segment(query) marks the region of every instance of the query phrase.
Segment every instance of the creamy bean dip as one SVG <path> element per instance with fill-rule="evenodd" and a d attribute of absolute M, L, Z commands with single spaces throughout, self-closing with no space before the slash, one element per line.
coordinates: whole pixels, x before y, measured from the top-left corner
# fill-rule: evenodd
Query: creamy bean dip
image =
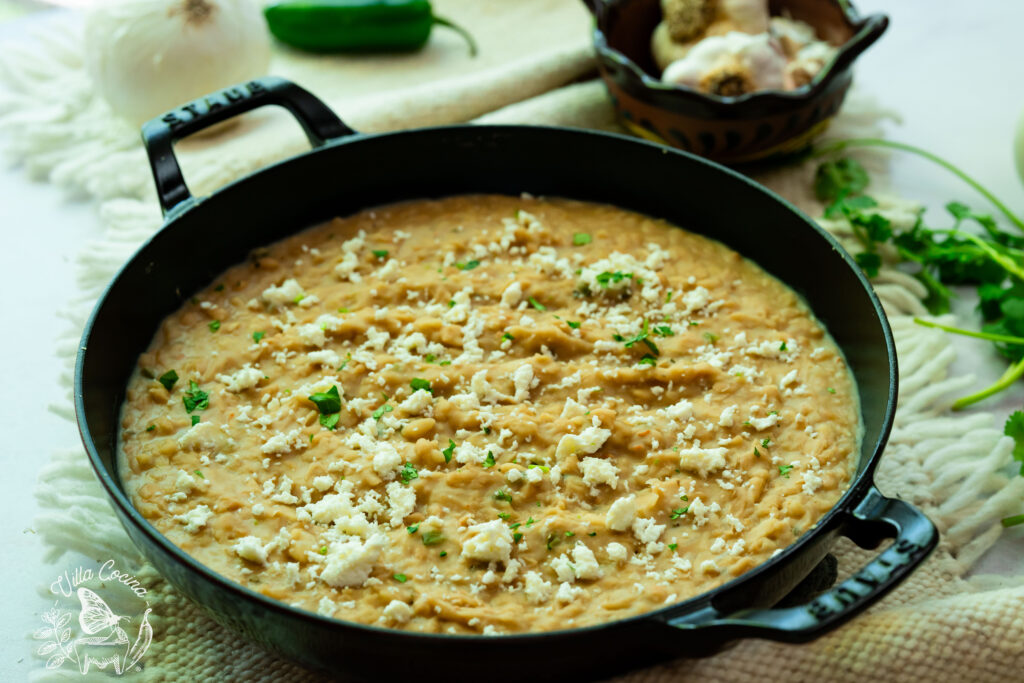
<path fill-rule="evenodd" d="M 256 253 L 228 271 L 162 324 L 129 384 L 122 422 L 121 475 L 138 510 L 177 546 L 213 570 L 268 597 L 339 619 L 426 632 L 498 634 L 577 627 L 639 614 L 700 594 L 758 565 L 808 530 L 834 505 L 852 478 L 860 435 L 855 388 L 841 353 L 798 296 L 751 262 L 719 244 L 649 217 L 600 204 L 499 196 L 466 196 L 385 206 L 310 229 Z"/>

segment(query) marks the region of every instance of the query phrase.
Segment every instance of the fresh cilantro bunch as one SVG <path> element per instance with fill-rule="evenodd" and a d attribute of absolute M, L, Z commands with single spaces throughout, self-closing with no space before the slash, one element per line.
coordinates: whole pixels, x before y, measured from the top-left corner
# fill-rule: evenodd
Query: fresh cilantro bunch
<path fill-rule="evenodd" d="M 963 408 L 1003 390 L 1024 376 L 1024 221 L 978 182 L 951 163 L 917 147 L 878 139 L 854 139 L 839 141 L 815 152 L 814 156 L 832 154 L 854 146 L 883 147 L 905 151 L 926 159 L 948 170 L 989 200 L 1021 234 L 1002 231 L 992 215 L 976 212 L 960 202 L 950 202 L 945 207 L 954 220 L 951 228 L 935 229 L 925 226 L 922 210 L 910 230 L 899 230 L 876 210 L 877 202 L 864 193 L 871 181 L 865 169 L 853 159 L 841 158 L 822 163 L 817 170 L 813 187 L 817 197 L 827 203 L 826 216 L 846 218 L 863 249 L 853 257 L 869 276 L 876 276 L 881 265 L 879 245 L 890 244 L 904 263 L 913 264 L 914 276 L 926 287 L 928 294 L 925 304 L 932 314 L 948 313 L 951 296 L 950 285 L 975 286 L 979 298 L 978 309 L 983 322 L 981 332 L 975 332 L 914 319 L 919 324 L 990 341 L 1011 362 L 1003 376 L 988 388 L 954 402 L 953 409 Z M 1024 477 L 1024 412 L 1018 410 L 1011 414 L 1004 425 L 1004 434 L 1014 440 L 1013 459 L 1021 463 L 1020 474 Z M 1024 524 L 1024 514 L 1003 518 L 1002 524 L 1007 527 Z M 971 226 L 970 232 L 961 228 Z"/>
<path fill-rule="evenodd" d="M 900 230 L 878 211 L 876 200 L 864 193 L 870 180 L 866 170 L 852 158 L 842 158 L 821 163 L 816 173 L 814 186 L 816 197 L 827 203 L 825 216 L 846 219 L 862 248 L 853 257 L 869 277 L 877 275 L 881 265 L 880 246 L 889 244 L 929 293 L 924 302 L 930 313 L 939 314 L 950 311 L 951 285 L 975 286 L 979 300 L 978 309 L 983 321 L 980 333 L 918 320 L 919 324 L 943 329 L 949 332 L 990 340 L 1011 363 L 1006 373 L 992 386 L 954 402 L 953 409 L 960 409 L 1002 391 L 1024 375 L 1024 236 L 1001 230 L 992 215 L 976 212 L 960 202 L 951 202 L 945 206 L 953 220 L 950 227 L 936 229 L 926 226 L 921 210 L 912 228 Z M 1021 222 L 1004 206 L 992 198 L 1016 225 Z M 892 143 L 902 150 L 909 147 Z M 967 177 L 957 169 L 957 175 Z"/>

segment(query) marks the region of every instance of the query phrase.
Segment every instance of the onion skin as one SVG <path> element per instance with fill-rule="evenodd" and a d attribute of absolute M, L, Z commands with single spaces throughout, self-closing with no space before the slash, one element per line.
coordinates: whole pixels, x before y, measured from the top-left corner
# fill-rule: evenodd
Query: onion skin
<path fill-rule="evenodd" d="M 260 8 L 254 0 L 114 0 L 91 9 L 86 18 L 85 31 L 86 65 L 96 88 L 117 116 L 136 126 L 182 104 L 222 88 L 267 74 L 270 61 L 270 40 Z"/>

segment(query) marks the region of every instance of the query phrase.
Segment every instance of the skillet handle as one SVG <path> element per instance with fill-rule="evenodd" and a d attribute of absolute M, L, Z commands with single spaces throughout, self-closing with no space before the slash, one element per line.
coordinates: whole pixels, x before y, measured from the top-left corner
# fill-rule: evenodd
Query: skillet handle
<path fill-rule="evenodd" d="M 300 86 L 279 77 L 263 77 L 246 83 L 225 88 L 166 113 L 143 124 L 141 131 L 142 139 L 147 152 L 163 214 L 184 210 L 194 202 L 185 182 L 173 150 L 173 142 L 237 115 L 267 105 L 278 105 L 285 108 L 295 116 L 313 147 L 319 147 L 331 140 L 357 133 L 342 122 L 327 105 Z"/>
<path fill-rule="evenodd" d="M 847 580 L 803 604 L 785 608 L 743 610 L 729 614 L 722 614 L 710 604 L 700 610 L 666 622 L 671 626 L 686 631 L 709 629 L 720 632 L 717 637 L 724 639 L 755 637 L 794 643 L 812 640 L 844 623 L 884 596 L 901 582 L 931 553 L 938 541 L 938 532 L 930 520 L 913 506 L 900 500 L 886 498 L 873 486 L 863 501 L 852 513 L 842 533 L 862 547 L 874 547 L 885 538 L 895 538 L 895 542 Z"/>

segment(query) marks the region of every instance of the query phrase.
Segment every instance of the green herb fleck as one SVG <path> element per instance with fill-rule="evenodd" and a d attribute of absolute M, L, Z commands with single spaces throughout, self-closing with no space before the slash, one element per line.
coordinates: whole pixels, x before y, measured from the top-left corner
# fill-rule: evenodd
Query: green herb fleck
<path fill-rule="evenodd" d="M 581 326 L 581 321 L 565 321 L 568 326 L 572 329 L 579 329 Z"/>
<path fill-rule="evenodd" d="M 439 554 L 439 557 L 443 557 L 442 558 L 447 556 L 447 551 L 442 550 Z"/>
<path fill-rule="evenodd" d="M 192 415 L 190 419 L 191 419 L 191 425 L 194 426 L 200 423 L 200 417 L 197 415 Z"/>
<path fill-rule="evenodd" d="M 325 555 L 328 553 L 328 546 L 325 545 L 320 548 L 319 551 L 320 554 Z"/>
<path fill-rule="evenodd" d="M 193 471 L 199 478 L 204 479 L 205 479 L 205 477 L 201 471 L 202 470 L 197 469 Z"/>
<path fill-rule="evenodd" d="M 336 385 L 331 387 L 325 392 L 317 392 L 307 398 L 316 405 L 321 414 L 330 414 L 339 412 L 341 407 L 341 401 L 338 387 Z"/>
<path fill-rule="evenodd" d="M 510 518 L 511 514 L 506 512 L 501 512 L 503 513 L 498 513 L 498 517 L 503 520 L 507 520 Z"/>
<path fill-rule="evenodd" d="M 163 385 L 169 393 L 179 378 L 175 370 L 172 369 L 166 372 L 158 378 L 158 382 Z"/>
<path fill-rule="evenodd" d="M 832 387 L 828 387 L 827 390 L 830 394 L 835 394 L 836 392 L 836 390 Z"/>
<path fill-rule="evenodd" d="M 440 531 L 432 530 L 424 532 L 421 536 L 421 539 L 424 545 L 429 546 L 440 544 L 444 541 L 444 537 Z"/>
<path fill-rule="evenodd" d="M 552 532 L 547 536 L 546 543 L 547 550 L 551 550 L 560 544 L 562 539 L 558 535 L 557 533 Z"/>
<path fill-rule="evenodd" d="M 494 495 L 495 500 L 500 500 L 511 503 L 512 501 L 512 496 L 504 490 L 498 490 Z"/>
<path fill-rule="evenodd" d="M 258 344 L 265 336 L 265 331 L 257 331 L 252 334 L 252 338 L 254 342 Z"/>
<path fill-rule="evenodd" d="M 530 297 L 528 300 L 532 307 L 539 311 L 543 311 L 547 310 L 545 306 L 539 303 L 534 297 Z"/>
<path fill-rule="evenodd" d="M 154 424 L 150 424 L 146 429 L 147 432 L 150 432 L 155 430 L 156 429 L 156 425 Z"/>
<path fill-rule="evenodd" d="M 515 543 L 519 543 L 522 539 L 523 538 L 523 534 L 519 532 L 515 532 L 513 535 L 513 539 Z"/>
<path fill-rule="evenodd" d="M 782 342 L 780 345 L 779 350 L 785 352 L 783 351 L 787 351 L 787 346 L 786 342 Z"/>
<path fill-rule="evenodd" d="M 210 332 L 216 332 L 220 329 L 221 325 L 220 321 L 216 320 L 212 320 L 208 325 Z"/>
<path fill-rule="evenodd" d="M 655 326 L 654 331 L 657 336 L 664 337 L 668 337 L 675 336 L 670 326 L 666 325 Z"/>
<path fill-rule="evenodd" d="M 476 268 L 480 265 L 480 261 L 475 259 L 462 263 L 456 263 L 455 265 L 459 270 L 466 271 L 472 270 Z"/>
<path fill-rule="evenodd" d="M 529 526 L 535 523 L 535 520 L 531 517 L 526 521 L 525 525 L 528 526 Z"/>
<path fill-rule="evenodd" d="M 761 456 L 761 454 L 756 446 L 755 446 L 753 451 L 755 456 L 755 457 L 760 458 Z"/>
<path fill-rule="evenodd" d="M 373 250 L 372 253 L 375 257 L 381 260 L 386 260 L 390 252 L 387 250 Z"/>
<path fill-rule="evenodd" d="M 589 532 L 588 535 L 590 537 L 595 537 L 597 534 L 597 532 Z"/>
<path fill-rule="evenodd" d="M 767 448 L 771 442 L 770 438 L 766 438 L 761 441 L 761 446 L 765 448 Z"/>
<path fill-rule="evenodd" d="M 575 536 L 575 533 L 571 531 L 566 531 L 565 534 L 566 537 L 571 537 Z"/>
<path fill-rule="evenodd" d="M 649 354 L 645 354 L 638 362 L 639 366 L 640 365 L 656 366 L 656 360 L 653 356 Z"/>
<path fill-rule="evenodd" d="M 510 341 L 510 342 L 515 340 L 515 337 L 510 334 L 511 333 L 506 332 L 501 337 L 502 341 Z"/>
<path fill-rule="evenodd" d="M 702 337 L 711 344 L 714 344 L 718 341 L 719 337 L 718 335 L 711 332 L 705 332 Z"/>
<path fill-rule="evenodd" d="M 687 513 L 689 506 L 685 506 L 687 507 L 677 508 L 671 511 L 670 518 L 674 520 L 678 518 Z"/>
<path fill-rule="evenodd" d="M 612 284 L 616 284 L 626 279 L 634 279 L 633 273 L 624 273 L 620 271 L 611 272 L 605 271 L 595 276 L 595 280 L 602 288 L 608 288 Z"/>
<path fill-rule="evenodd" d="M 792 465 L 780 465 L 779 468 L 780 475 L 785 478 L 790 478 L 790 472 L 794 466 Z"/>
<path fill-rule="evenodd" d="M 385 402 L 372 413 L 372 417 L 375 421 L 379 421 L 385 413 L 392 412 L 394 409 L 394 407 Z"/>
<path fill-rule="evenodd" d="M 414 534 L 418 531 L 419 527 L 419 524 L 414 524 L 416 525 L 407 526 L 407 531 L 410 535 Z"/>
<path fill-rule="evenodd" d="M 208 409 L 209 405 L 209 398 L 208 393 L 201 390 L 195 381 L 190 381 L 190 391 L 186 392 L 183 398 L 183 403 L 185 408 L 188 413 L 198 410 L 202 411 Z"/>
<path fill-rule="evenodd" d="M 428 380 L 420 378 L 413 378 L 410 383 L 411 388 L 415 391 L 421 390 L 426 391 L 432 395 L 433 393 L 430 382 Z"/>
<path fill-rule="evenodd" d="M 449 442 L 447 447 L 442 450 L 446 463 L 449 463 L 451 461 L 456 445 L 454 441 L 449 437 Z"/>
<path fill-rule="evenodd" d="M 415 467 L 411 462 L 406 462 L 401 470 L 399 474 L 401 480 L 404 484 L 408 484 L 413 480 L 418 478 L 418 472 Z"/>
<path fill-rule="evenodd" d="M 573 237 L 573 244 L 576 246 L 582 246 L 588 244 L 592 242 L 592 236 L 588 233 L 575 233 Z"/>
<path fill-rule="evenodd" d="M 455 300 L 453 299 L 448 302 L 448 304 L 449 308 L 453 308 L 456 304 Z"/>
<path fill-rule="evenodd" d="M 490 468 L 495 466 L 495 459 L 493 453 L 489 450 L 485 459 L 483 463 L 483 468 Z"/>
<path fill-rule="evenodd" d="M 404 583 L 408 581 L 407 575 L 401 573 L 397 573 L 393 575 L 394 580 L 398 581 L 400 583 Z"/>
<path fill-rule="evenodd" d="M 672 544 L 668 544 L 668 546 L 670 550 L 674 551 L 677 549 L 678 545 L 677 543 L 670 543 Z"/>

